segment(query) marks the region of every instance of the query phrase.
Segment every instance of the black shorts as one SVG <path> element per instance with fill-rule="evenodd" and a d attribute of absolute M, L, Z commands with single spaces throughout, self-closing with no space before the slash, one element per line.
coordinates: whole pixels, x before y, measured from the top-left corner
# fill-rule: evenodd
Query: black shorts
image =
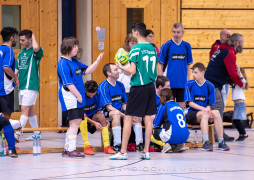
<path fill-rule="evenodd" d="M 156 114 L 156 96 L 155 87 L 153 83 L 148 84 L 143 86 L 133 86 L 130 88 L 130 92 L 128 101 L 127 102 L 126 113 L 124 114 L 132 116 L 143 117 L 147 115 L 152 115 Z"/>
<path fill-rule="evenodd" d="M 185 115 L 187 125 L 188 124 L 193 125 L 197 125 L 201 124 L 197 122 L 197 113 L 200 111 L 192 111 L 190 112 Z"/>
<path fill-rule="evenodd" d="M 67 110 L 67 120 L 70 121 L 76 119 L 82 119 L 83 121 L 84 117 L 84 108 L 77 108 L 73 109 Z"/>
<path fill-rule="evenodd" d="M 0 130 L 1 132 L 2 128 L 10 124 L 9 119 L 5 117 L 0 117 Z"/>
<path fill-rule="evenodd" d="M 173 95 L 176 100 L 176 102 L 184 102 L 184 90 L 186 89 L 182 88 L 171 88 L 171 89 L 173 93 Z"/>
<path fill-rule="evenodd" d="M 10 112 L 14 112 L 14 91 L 13 91 L 7 95 L 3 96 L 0 96 L 0 112 L 5 113 Z"/>

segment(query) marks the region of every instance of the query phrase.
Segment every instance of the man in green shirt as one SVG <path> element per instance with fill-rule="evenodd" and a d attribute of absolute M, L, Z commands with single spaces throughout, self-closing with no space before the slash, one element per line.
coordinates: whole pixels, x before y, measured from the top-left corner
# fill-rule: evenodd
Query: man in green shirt
<path fill-rule="evenodd" d="M 39 89 L 39 74 L 38 70 L 40 61 L 43 55 L 43 50 L 38 44 L 32 31 L 28 30 L 22 30 L 19 34 L 21 44 L 24 48 L 20 51 L 17 59 L 15 65 L 15 72 L 18 76 L 20 81 L 19 90 L 19 103 L 21 106 L 21 113 L 20 122 L 23 129 L 27 122 L 28 118 L 32 128 L 38 128 L 37 116 L 35 114 L 34 107 Z M 32 140 L 31 136 L 24 140 Z M 17 140 L 20 134 L 16 134 L 16 138 Z M 33 132 L 37 134 L 40 132 Z"/>
<path fill-rule="evenodd" d="M 130 84 L 131 86 L 129 97 L 127 104 L 124 122 L 121 151 L 108 159 L 114 160 L 116 159 L 123 160 L 127 159 L 127 153 L 126 153 L 128 141 L 130 136 L 132 121 L 134 116 L 144 118 L 145 126 L 145 146 L 140 158 L 148 160 L 150 159 L 149 150 L 150 141 L 153 128 L 153 121 L 152 116 L 156 114 L 156 95 L 154 83 L 157 76 L 157 64 L 158 62 L 156 49 L 150 43 L 146 42 L 145 36 L 146 32 L 146 25 L 140 22 L 136 22 L 132 27 L 132 32 L 133 36 L 137 38 L 138 43 L 131 48 L 129 62 L 130 60 L 131 64 L 129 68 L 123 66 L 119 63 L 117 63 L 118 67 L 123 70 L 132 75 Z"/>

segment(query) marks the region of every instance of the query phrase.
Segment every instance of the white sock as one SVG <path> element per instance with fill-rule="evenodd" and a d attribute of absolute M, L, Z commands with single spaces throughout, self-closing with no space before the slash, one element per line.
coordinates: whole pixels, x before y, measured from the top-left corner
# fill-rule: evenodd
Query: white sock
<path fill-rule="evenodd" d="M 32 128 L 38 128 L 37 116 L 35 115 L 30 117 L 29 116 L 29 120 L 31 127 Z M 35 134 L 39 134 L 41 132 L 37 131 L 34 131 Z"/>
<path fill-rule="evenodd" d="M 68 150 L 70 152 L 76 150 L 76 143 L 77 135 L 68 135 L 68 145 L 69 143 Z"/>
<path fill-rule="evenodd" d="M 117 127 L 112 127 L 113 134 L 114 138 L 114 143 L 113 144 L 114 146 L 122 144 L 121 143 L 121 126 L 115 126 Z"/>
<path fill-rule="evenodd" d="M 144 142 L 143 141 L 142 127 L 141 123 L 133 123 L 135 124 L 133 128 L 135 133 L 135 140 L 137 145 Z"/>
<path fill-rule="evenodd" d="M 67 152 L 68 150 L 69 144 L 68 137 L 66 135 L 64 148 Z"/>
<path fill-rule="evenodd" d="M 22 115 L 21 115 L 20 119 L 20 123 L 23 129 L 25 127 L 28 120 L 28 116 Z"/>

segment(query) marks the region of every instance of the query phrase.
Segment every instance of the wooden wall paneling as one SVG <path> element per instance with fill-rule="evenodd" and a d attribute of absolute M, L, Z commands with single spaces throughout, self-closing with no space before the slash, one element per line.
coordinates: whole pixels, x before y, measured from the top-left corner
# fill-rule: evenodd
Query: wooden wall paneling
<path fill-rule="evenodd" d="M 242 54 L 237 54 L 237 64 L 241 67 L 246 67 L 250 68 L 254 67 L 254 49 L 244 49 Z M 209 55 L 210 49 L 192 49 L 192 51 L 193 59 L 194 63 L 199 62 L 201 62 L 207 65 L 209 61 Z"/>
<path fill-rule="evenodd" d="M 254 1 L 252 0 L 246 0 L 242 1 L 238 0 L 233 1 L 231 0 L 212 0 L 214 1 L 208 0 L 182 0 L 182 8 L 205 8 L 212 9 L 210 8 L 221 9 L 254 9 Z"/>
<path fill-rule="evenodd" d="M 105 80 L 105 76 L 104 76 L 102 71 L 103 67 L 105 64 L 110 62 L 109 55 L 110 49 L 109 44 L 110 46 L 109 39 L 109 9 L 110 1 L 108 0 L 102 0 L 104 1 L 98 0 L 93 0 L 93 27 L 92 31 L 93 41 L 93 62 L 97 59 L 98 55 L 102 52 L 104 52 L 104 56 L 98 67 L 95 71 L 92 76 L 94 80 L 100 83 L 104 80 Z M 105 41 L 98 41 L 97 38 L 97 34 L 95 30 L 95 28 L 98 26 L 102 28 L 105 28 Z M 104 50 L 98 50 L 98 43 L 100 42 L 104 42 Z"/>
<path fill-rule="evenodd" d="M 150 3 L 145 7 L 144 12 L 144 21 L 146 25 L 147 29 L 149 29 L 153 30 L 154 34 L 154 39 L 153 43 L 157 45 L 160 49 L 160 43 L 161 45 L 160 39 L 161 23 L 160 8 L 161 10 L 160 4 L 160 0 L 150 0 Z"/>
<path fill-rule="evenodd" d="M 209 29 L 186 29 L 184 35 L 183 39 L 191 44 L 192 48 L 211 48 L 212 45 L 215 41 L 220 39 L 220 33 L 221 29 L 213 29 L 215 30 Z M 239 33 L 243 35 L 244 39 L 244 48 L 254 48 L 254 32 L 253 30 L 243 29 L 232 29 L 231 32 L 234 33 Z"/>
<path fill-rule="evenodd" d="M 40 66 L 40 125 L 42 127 L 57 127 L 57 107 L 58 93 L 57 70 L 57 61 L 58 63 L 57 55 L 57 1 L 53 0 L 41 0 L 39 4 L 40 6 L 40 45 L 44 51 L 44 55 L 41 61 Z"/>
<path fill-rule="evenodd" d="M 115 54 L 119 48 L 121 48 L 124 42 L 124 40 L 127 34 L 126 28 L 127 24 L 126 16 L 127 12 L 127 10 L 123 3 L 121 1 L 117 0 L 110 0 L 110 30 L 109 34 L 110 38 L 110 50 L 109 61 L 113 63 Z"/>
<path fill-rule="evenodd" d="M 254 11 L 252 10 L 191 10 L 183 9 L 182 12 L 182 24 L 183 22 L 185 28 L 254 28 Z"/>
<path fill-rule="evenodd" d="M 181 16 L 180 1 L 176 0 L 161 0 L 161 14 L 160 12 L 161 20 L 161 45 L 166 42 L 170 39 L 172 38 L 172 25 L 177 22 L 180 22 L 181 18 L 179 17 Z"/>

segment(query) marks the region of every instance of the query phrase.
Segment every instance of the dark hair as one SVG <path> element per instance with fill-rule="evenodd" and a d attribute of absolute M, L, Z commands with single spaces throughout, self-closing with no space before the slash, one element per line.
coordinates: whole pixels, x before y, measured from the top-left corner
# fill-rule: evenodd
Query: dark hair
<path fill-rule="evenodd" d="M 146 38 L 149 34 L 153 34 L 154 36 L 154 32 L 150 29 L 147 29 L 146 32 L 145 36 Z"/>
<path fill-rule="evenodd" d="M 129 33 L 126 37 L 126 38 L 122 47 L 122 48 L 128 52 L 130 51 L 129 42 L 135 41 L 136 43 L 137 41 L 137 39 L 131 35 L 133 34 L 131 33 Z"/>
<path fill-rule="evenodd" d="M 105 65 L 104 65 L 103 69 L 103 73 L 107 79 L 108 75 L 107 72 L 111 72 L 111 68 L 110 65 L 116 65 L 113 63 L 109 63 Z"/>
<path fill-rule="evenodd" d="M 166 88 L 162 90 L 160 96 L 160 103 L 163 105 L 168 101 L 172 99 L 173 97 L 173 93 L 171 89 Z"/>
<path fill-rule="evenodd" d="M 205 71 L 205 67 L 202 63 L 198 62 L 199 63 L 195 63 L 192 67 L 191 69 L 194 70 L 195 68 L 199 68 L 197 69 L 202 72 Z"/>
<path fill-rule="evenodd" d="M 91 93 L 95 93 L 98 89 L 98 85 L 96 81 L 92 80 L 88 81 L 85 83 L 85 91 Z"/>
<path fill-rule="evenodd" d="M 15 34 L 18 35 L 18 32 L 16 28 L 12 27 L 4 27 L 1 32 L 2 37 L 3 41 L 3 42 L 7 42 L 11 40 L 9 39 L 13 36 L 15 36 Z"/>
<path fill-rule="evenodd" d="M 136 22 L 136 23 L 132 25 L 132 30 L 137 31 L 138 31 L 141 36 L 144 37 L 145 37 L 146 33 L 146 25 L 142 22 Z"/>
<path fill-rule="evenodd" d="M 76 38 L 72 37 L 67 37 L 63 39 L 61 46 L 61 51 L 62 55 L 68 55 L 72 50 L 74 45 L 78 45 L 79 43 L 79 42 Z"/>
<path fill-rule="evenodd" d="M 156 83 L 156 88 L 160 88 L 158 87 L 160 86 L 164 87 L 166 82 L 170 80 L 166 77 L 164 76 L 159 76 L 161 75 L 157 76 Z"/>
<path fill-rule="evenodd" d="M 19 36 L 25 36 L 26 39 L 28 39 L 32 38 L 32 31 L 30 30 L 24 29 L 26 30 L 22 30 L 19 34 Z"/>

